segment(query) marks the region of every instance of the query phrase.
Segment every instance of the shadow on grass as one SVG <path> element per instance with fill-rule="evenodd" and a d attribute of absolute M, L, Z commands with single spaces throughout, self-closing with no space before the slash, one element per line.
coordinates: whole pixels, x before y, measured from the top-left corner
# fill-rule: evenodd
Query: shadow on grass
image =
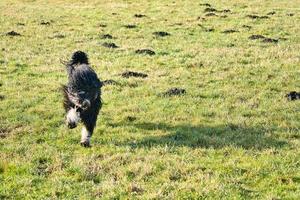
<path fill-rule="evenodd" d="M 214 148 L 216 149 L 230 146 L 247 149 L 257 149 L 280 148 L 288 144 L 287 143 L 272 136 L 272 131 L 257 127 L 242 127 L 232 124 L 217 126 L 193 126 L 184 124 L 174 126 L 163 123 L 136 123 L 138 124 L 127 125 L 136 127 L 136 128 L 144 130 L 151 131 L 151 136 L 146 136 L 141 140 L 130 142 L 128 144 L 134 148 L 146 147 L 163 146 L 167 145 L 172 146 L 187 146 L 193 148 Z M 156 129 L 167 133 L 163 135 L 155 135 Z"/>

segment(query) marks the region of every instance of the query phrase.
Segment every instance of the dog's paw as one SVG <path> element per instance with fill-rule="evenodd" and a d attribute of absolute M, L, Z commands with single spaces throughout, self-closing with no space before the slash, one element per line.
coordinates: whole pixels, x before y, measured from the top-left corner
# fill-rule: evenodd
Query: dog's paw
<path fill-rule="evenodd" d="M 90 142 L 88 141 L 82 141 L 80 142 L 81 146 L 86 148 L 91 147 Z"/>

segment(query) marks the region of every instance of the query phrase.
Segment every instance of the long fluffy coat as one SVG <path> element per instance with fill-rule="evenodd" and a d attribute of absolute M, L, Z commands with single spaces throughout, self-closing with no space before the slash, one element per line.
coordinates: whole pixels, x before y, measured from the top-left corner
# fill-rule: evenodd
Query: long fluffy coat
<path fill-rule="evenodd" d="M 71 60 L 65 64 L 66 66 L 68 77 L 68 84 L 62 86 L 64 97 L 63 105 L 67 114 L 67 124 L 69 128 L 75 128 L 80 120 L 84 126 L 82 132 L 81 144 L 84 146 L 90 146 L 90 139 L 92 135 L 94 128 L 96 124 L 97 116 L 102 106 L 101 97 L 101 88 L 102 84 L 94 70 L 90 67 L 87 55 L 83 51 L 78 51 L 73 54 Z"/>

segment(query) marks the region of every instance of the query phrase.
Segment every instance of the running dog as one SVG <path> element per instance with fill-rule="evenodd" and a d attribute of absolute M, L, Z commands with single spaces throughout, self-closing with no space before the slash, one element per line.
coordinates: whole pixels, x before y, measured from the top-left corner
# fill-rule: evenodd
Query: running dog
<path fill-rule="evenodd" d="M 64 99 L 63 103 L 66 114 L 66 120 L 67 126 L 71 129 L 75 128 L 79 122 L 82 122 L 84 126 L 81 133 L 81 145 L 85 147 L 90 147 L 90 140 L 94 129 L 96 124 L 97 116 L 102 106 L 101 95 L 101 88 L 102 84 L 94 70 L 90 67 L 88 58 L 87 54 L 81 51 L 77 51 L 73 53 L 70 61 L 63 63 L 66 67 L 68 77 L 68 81 L 67 85 L 63 85 L 62 88 Z"/>

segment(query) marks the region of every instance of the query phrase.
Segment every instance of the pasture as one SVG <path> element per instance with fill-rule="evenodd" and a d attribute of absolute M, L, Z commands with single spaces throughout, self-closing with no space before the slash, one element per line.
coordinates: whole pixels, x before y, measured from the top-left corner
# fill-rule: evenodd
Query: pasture
<path fill-rule="evenodd" d="M 300 0 L 261 0 L 204 1 L 114 0 L 110 1 L 98 0 L 81 1 L 59 0 L 0 0 L 0 199 L 273 199 L 300 199 L 300 100 L 288 101 L 285 95 L 292 90 L 300 91 Z M 65 125 L 60 86 L 67 82 L 65 69 L 61 62 L 69 59 L 74 50 L 84 50 L 89 56 L 91 64 L 102 81 L 107 80 L 102 89 L 103 108 L 100 112 L 90 148 L 80 147 L 80 127 L 69 131 Z"/>

